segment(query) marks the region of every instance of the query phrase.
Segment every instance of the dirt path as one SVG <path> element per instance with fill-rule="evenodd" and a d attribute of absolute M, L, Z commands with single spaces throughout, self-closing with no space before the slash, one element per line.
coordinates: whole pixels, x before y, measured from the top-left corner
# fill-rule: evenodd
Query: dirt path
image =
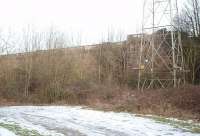
<path fill-rule="evenodd" d="M 169 125 L 159 123 L 152 119 L 138 117 L 134 115 L 126 113 L 103 112 L 99 111 L 90 110 L 81 108 L 82 107 L 47 106 L 40 107 L 36 106 L 21 106 L 17 107 L 4 107 L 0 108 L 0 127 L 8 130 L 18 135 L 30 135 L 39 136 L 43 135 L 60 136 L 200 136 L 200 134 L 197 134 L 185 131 L 181 129 L 175 128 Z"/>

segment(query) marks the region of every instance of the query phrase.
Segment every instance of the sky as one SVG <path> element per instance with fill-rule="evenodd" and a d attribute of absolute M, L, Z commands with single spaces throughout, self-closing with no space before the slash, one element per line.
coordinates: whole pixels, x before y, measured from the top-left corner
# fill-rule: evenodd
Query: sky
<path fill-rule="evenodd" d="M 81 35 L 82 41 L 86 43 L 94 43 L 99 41 L 109 33 L 107 32 L 115 33 L 119 33 L 123 35 L 135 33 L 140 25 L 141 15 L 142 10 L 141 5 L 142 4 L 141 0 L 0 0 L 0 30 L 4 29 L 17 30 L 24 28 L 28 26 L 32 26 L 37 29 L 47 29 L 53 27 L 59 30 L 64 31 L 68 33 Z"/>
<path fill-rule="evenodd" d="M 133 34 L 137 33 L 141 30 L 142 14 L 142 10 L 143 0 L 0 0 L 0 31 L 8 30 L 13 31 L 18 31 L 30 26 L 40 31 L 46 30 L 52 27 L 59 31 L 67 33 L 71 35 L 77 35 L 81 37 L 81 41 L 85 44 L 91 44 L 100 42 L 104 38 L 110 33 L 114 35 L 121 35 L 125 38 L 127 34 Z"/>

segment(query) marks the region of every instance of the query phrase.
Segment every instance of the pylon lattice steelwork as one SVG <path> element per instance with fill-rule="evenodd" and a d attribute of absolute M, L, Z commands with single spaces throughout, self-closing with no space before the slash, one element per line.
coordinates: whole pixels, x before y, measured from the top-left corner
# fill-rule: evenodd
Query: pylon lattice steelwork
<path fill-rule="evenodd" d="M 178 17 L 178 11 L 177 0 L 144 0 L 143 11 L 143 16 L 142 31 L 139 60 L 138 89 L 151 88 L 158 88 L 177 87 L 184 82 L 184 62 L 180 31 Z"/>

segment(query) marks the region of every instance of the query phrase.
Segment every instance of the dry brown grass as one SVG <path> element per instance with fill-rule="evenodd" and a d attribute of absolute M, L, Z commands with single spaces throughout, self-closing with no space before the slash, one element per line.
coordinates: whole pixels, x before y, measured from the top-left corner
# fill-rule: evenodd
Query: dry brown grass
<path fill-rule="evenodd" d="M 144 90 L 143 92 L 135 90 L 126 89 L 122 89 L 116 88 L 112 90 L 107 89 L 103 91 L 99 91 L 104 93 L 92 93 L 89 98 L 88 100 L 88 104 L 93 107 L 102 109 L 107 110 L 124 111 L 137 113 L 144 114 L 152 114 L 165 116 L 170 117 L 175 117 L 185 119 L 189 119 L 200 120 L 200 87 L 198 86 L 190 86 L 186 87 L 177 89 L 168 89 L 148 90 Z"/>
<path fill-rule="evenodd" d="M 190 86 L 178 89 L 166 89 L 148 90 L 144 90 L 143 92 L 126 88 L 122 88 L 114 86 L 99 85 L 95 84 L 91 85 L 87 87 L 81 87 L 81 85 L 76 84 L 67 87 L 66 89 L 60 90 L 51 90 L 37 91 L 36 93 L 32 93 L 28 98 L 24 99 L 23 98 L 19 99 L 17 97 L 9 98 L 9 99 L 2 96 L 0 103 L 0 105 L 15 105 L 20 103 L 23 104 L 34 104 L 38 105 L 43 104 L 47 104 L 66 105 L 64 104 L 73 105 L 84 105 L 98 109 L 105 110 L 123 111 L 144 114 L 149 114 L 160 115 L 170 117 L 174 117 L 183 119 L 187 119 L 200 120 L 200 86 Z"/>

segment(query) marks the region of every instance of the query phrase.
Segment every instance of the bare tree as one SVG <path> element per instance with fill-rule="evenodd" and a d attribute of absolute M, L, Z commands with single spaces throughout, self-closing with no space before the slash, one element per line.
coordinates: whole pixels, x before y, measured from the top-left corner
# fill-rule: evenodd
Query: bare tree
<path fill-rule="evenodd" d="M 200 15 L 199 0 L 188 0 L 186 4 L 185 2 L 185 5 L 180 19 L 182 24 L 181 23 L 182 30 L 188 32 L 194 37 L 199 37 L 200 33 L 200 20 L 199 15 Z"/>

